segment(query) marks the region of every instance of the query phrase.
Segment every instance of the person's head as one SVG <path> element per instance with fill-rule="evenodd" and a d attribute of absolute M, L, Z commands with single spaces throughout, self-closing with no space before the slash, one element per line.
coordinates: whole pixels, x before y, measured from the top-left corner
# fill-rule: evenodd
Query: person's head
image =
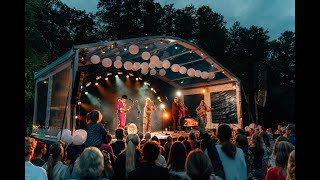
<path fill-rule="evenodd" d="M 263 148 L 263 143 L 264 143 L 262 138 L 259 133 L 254 133 L 251 137 L 251 142 L 255 147 L 259 148 Z"/>
<path fill-rule="evenodd" d="M 157 136 L 153 136 L 151 139 L 151 140 L 158 141 L 160 144 L 160 141 L 158 137 Z"/>
<path fill-rule="evenodd" d="M 89 111 L 86 115 L 85 123 L 88 125 L 89 124 L 92 122 L 90 118 L 90 113 Z"/>
<path fill-rule="evenodd" d="M 147 162 L 154 164 L 156 159 L 157 159 L 160 154 L 161 147 L 159 142 L 155 141 L 150 141 L 146 142 L 143 146 L 142 151 L 143 159 Z"/>
<path fill-rule="evenodd" d="M 127 95 L 122 95 L 121 100 L 125 103 L 127 99 Z"/>
<path fill-rule="evenodd" d="M 185 140 L 185 137 L 181 135 L 178 137 L 178 141 L 182 141 L 181 142 Z"/>
<path fill-rule="evenodd" d="M 26 161 L 30 161 L 32 156 L 33 156 L 34 152 L 35 149 L 37 145 L 37 141 L 33 138 L 29 137 L 25 137 L 25 159 Z"/>
<path fill-rule="evenodd" d="M 179 141 L 177 141 L 172 144 L 169 154 L 168 161 L 167 165 L 170 165 L 170 169 L 168 170 L 179 171 L 184 171 L 185 169 L 185 165 L 187 154 L 186 148 L 185 147 L 183 143 Z"/>
<path fill-rule="evenodd" d="M 204 100 L 201 100 L 200 103 L 201 106 L 205 105 L 205 104 Z"/>
<path fill-rule="evenodd" d="M 197 179 L 208 180 L 213 172 L 213 167 L 209 158 L 204 152 L 199 149 L 194 149 L 196 150 L 191 151 L 187 158 L 185 166 L 187 175 L 193 180 Z"/>
<path fill-rule="evenodd" d="M 46 143 L 40 140 L 38 140 L 37 143 L 36 148 L 35 146 L 33 158 L 34 160 L 37 156 L 41 155 L 41 156 L 45 154 L 46 154 L 47 149 L 46 147 Z"/>
<path fill-rule="evenodd" d="M 104 169 L 104 158 L 102 153 L 98 148 L 94 147 L 88 147 L 84 149 L 84 150 L 76 161 L 75 166 L 75 170 L 79 175 L 82 178 L 94 178 L 99 177 Z"/>
<path fill-rule="evenodd" d="M 220 124 L 218 127 L 217 134 L 217 138 L 218 138 L 221 145 L 221 148 L 224 153 L 229 157 L 233 159 L 234 159 L 236 154 L 236 150 L 237 150 L 235 145 L 230 141 L 232 136 L 232 131 L 231 127 L 227 124 Z"/>
<path fill-rule="evenodd" d="M 189 152 L 190 152 L 194 149 L 193 148 L 190 141 L 186 140 L 183 140 L 182 142 L 184 145 L 186 149 L 187 154 L 188 156 Z"/>
<path fill-rule="evenodd" d="M 151 99 L 150 98 L 146 98 L 145 103 L 146 101 L 146 105 L 149 105 L 151 103 Z"/>
<path fill-rule="evenodd" d="M 190 131 L 188 138 L 190 139 L 188 140 L 196 141 L 197 138 L 196 137 L 195 133 L 191 132 Z"/>
<path fill-rule="evenodd" d="M 240 134 L 245 135 L 245 130 L 240 128 L 239 127 L 236 131 L 236 135 Z"/>
<path fill-rule="evenodd" d="M 65 153 L 63 145 L 58 141 L 50 146 L 49 151 L 49 155 L 47 163 L 48 167 L 47 172 L 48 178 L 52 178 L 53 176 L 53 172 L 54 166 L 55 166 L 57 162 L 61 161 L 64 157 Z"/>
<path fill-rule="evenodd" d="M 148 131 L 145 135 L 145 140 L 148 141 L 151 139 L 151 135 Z"/>
<path fill-rule="evenodd" d="M 178 97 L 175 97 L 174 100 L 175 103 L 178 103 Z"/>
<path fill-rule="evenodd" d="M 119 128 L 116 129 L 115 134 L 117 140 L 123 140 L 124 134 L 124 129 L 119 127 Z"/>
<path fill-rule="evenodd" d="M 166 140 L 168 143 L 172 143 L 173 141 L 172 135 L 171 137 L 169 134 L 169 137 L 168 135 Z"/>
<path fill-rule="evenodd" d="M 280 131 L 282 131 L 282 124 L 278 124 L 277 129 Z"/>
<path fill-rule="evenodd" d="M 295 124 L 288 124 L 286 128 L 286 133 L 288 137 L 291 135 L 295 135 Z"/>
<path fill-rule="evenodd" d="M 126 170 L 126 175 L 125 173 L 126 177 L 129 173 L 130 172 L 135 169 L 135 159 L 136 149 L 140 148 L 140 140 L 137 134 L 129 134 L 126 138 L 126 147 L 125 152 L 126 160 L 125 164 Z"/>
<path fill-rule="evenodd" d="M 242 149 L 244 153 L 247 153 L 248 149 L 248 141 L 246 136 L 241 134 L 238 134 L 235 138 L 235 144 L 237 147 Z"/>
<path fill-rule="evenodd" d="M 107 144 L 111 144 L 112 142 L 112 136 L 109 134 L 107 134 L 106 137 L 106 142 Z"/>
<path fill-rule="evenodd" d="M 284 171 L 287 167 L 287 166 L 289 155 L 295 148 L 290 142 L 282 141 L 275 145 L 274 153 L 275 157 L 275 162 L 276 166 L 281 167 Z"/>
<path fill-rule="evenodd" d="M 90 122 L 97 123 L 101 122 L 102 118 L 102 113 L 98 110 L 92 110 L 89 115 L 89 119 L 92 121 Z"/>
<path fill-rule="evenodd" d="M 295 150 L 293 150 L 289 155 L 289 157 L 287 167 L 287 180 L 295 180 Z"/>
<path fill-rule="evenodd" d="M 141 141 L 142 141 L 144 136 L 142 132 L 140 131 L 138 132 L 138 136 L 140 140 Z"/>
<path fill-rule="evenodd" d="M 261 136 L 265 145 L 269 148 L 270 148 L 270 138 L 267 132 L 264 131 L 260 133 Z"/>

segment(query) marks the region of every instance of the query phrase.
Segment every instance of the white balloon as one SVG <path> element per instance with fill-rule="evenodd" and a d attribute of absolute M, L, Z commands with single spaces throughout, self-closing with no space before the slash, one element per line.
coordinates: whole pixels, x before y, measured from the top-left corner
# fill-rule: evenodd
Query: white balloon
<path fill-rule="evenodd" d="M 173 64 L 171 67 L 171 70 L 174 72 L 178 72 L 180 68 L 181 67 L 177 64 Z"/>
<path fill-rule="evenodd" d="M 201 71 L 200 70 L 196 70 L 195 72 L 195 76 L 198 77 L 202 76 L 201 75 Z"/>
<path fill-rule="evenodd" d="M 208 78 L 210 80 L 214 79 L 215 75 L 215 73 L 214 72 L 210 72 Z"/>
<path fill-rule="evenodd" d="M 131 70 L 133 66 L 132 62 L 128 61 L 127 60 L 124 64 L 124 68 L 127 70 Z"/>
<path fill-rule="evenodd" d="M 73 136 L 77 135 L 81 135 L 84 139 L 85 141 L 87 138 L 87 132 L 85 130 L 81 129 L 78 129 L 74 132 Z"/>
<path fill-rule="evenodd" d="M 74 134 L 72 141 L 74 145 L 82 145 L 86 140 L 79 134 L 75 135 Z"/>
<path fill-rule="evenodd" d="M 163 68 L 167 69 L 170 68 L 170 64 L 171 65 L 169 61 L 168 60 L 164 60 L 163 63 Z"/>
<path fill-rule="evenodd" d="M 116 56 L 116 60 L 122 61 L 120 60 L 122 59 L 121 56 Z"/>
<path fill-rule="evenodd" d="M 133 44 L 134 45 L 130 45 L 129 48 L 129 52 L 134 55 L 138 53 L 139 51 L 139 47 L 137 45 Z"/>
<path fill-rule="evenodd" d="M 193 68 L 189 68 L 187 72 L 187 74 L 191 77 L 193 77 L 195 74 L 195 70 Z"/>
<path fill-rule="evenodd" d="M 139 62 L 135 62 L 133 65 L 133 66 L 132 70 L 135 71 L 139 70 L 141 67 L 140 63 Z"/>
<path fill-rule="evenodd" d="M 114 67 L 118 69 L 122 67 L 122 61 L 118 60 L 117 59 L 114 63 Z"/>
<path fill-rule="evenodd" d="M 92 55 L 90 59 L 93 64 L 98 64 L 100 61 L 100 57 L 97 55 L 93 55 L 93 57 Z"/>
<path fill-rule="evenodd" d="M 63 135 L 61 140 L 67 143 L 68 143 L 68 145 L 72 143 L 72 140 L 73 138 L 71 134 L 65 134 Z"/>
<path fill-rule="evenodd" d="M 143 60 L 149 60 L 151 55 L 150 54 L 150 53 L 146 51 L 144 52 L 143 52 L 141 56 Z"/>
<path fill-rule="evenodd" d="M 153 69 L 157 66 L 155 64 L 149 63 L 149 68 L 151 69 Z"/>
<path fill-rule="evenodd" d="M 141 69 L 145 69 L 148 70 L 149 66 L 150 65 L 146 62 L 142 62 L 144 63 L 141 63 Z"/>
<path fill-rule="evenodd" d="M 151 75 L 156 75 L 157 71 L 155 69 L 151 69 L 150 72 Z"/>
<path fill-rule="evenodd" d="M 159 72 L 159 75 L 164 76 L 166 73 L 165 69 L 161 69 Z"/>
<path fill-rule="evenodd" d="M 181 74 L 185 74 L 187 71 L 186 67 L 182 66 L 181 66 L 179 70 L 180 75 Z"/>
<path fill-rule="evenodd" d="M 144 75 L 148 74 L 148 69 L 141 69 L 141 73 Z"/>
<path fill-rule="evenodd" d="M 152 57 L 151 55 L 150 62 L 151 63 L 156 65 L 158 63 L 159 59 L 159 57 L 155 55 L 153 55 Z"/>
<path fill-rule="evenodd" d="M 110 67 L 112 64 L 112 60 L 109 58 L 104 58 L 102 61 L 102 65 L 105 67 Z"/>
<path fill-rule="evenodd" d="M 68 129 L 63 129 L 62 132 L 62 136 L 66 134 L 70 134 L 71 136 L 71 131 Z M 57 140 L 60 140 L 61 132 L 61 131 L 60 129 L 57 135 Z"/>
<path fill-rule="evenodd" d="M 157 68 L 162 68 L 163 66 L 163 62 L 159 60 L 157 64 L 156 65 Z"/>
<path fill-rule="evenodd" d="M 209 77 L 209 73 L 207 71 L 203 71 L 201 74 L 201 78 L 203 79 L 207 79 Z"/>

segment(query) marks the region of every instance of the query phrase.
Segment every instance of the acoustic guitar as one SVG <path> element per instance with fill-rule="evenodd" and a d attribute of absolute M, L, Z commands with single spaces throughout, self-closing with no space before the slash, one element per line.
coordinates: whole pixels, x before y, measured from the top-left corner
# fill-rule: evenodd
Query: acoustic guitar
<path fill-rule="evenodd" d="M 207 111 L 203 109 L 199 109 L 201 110 L 196 110 L 197 114 L 197 116 L 202 117 L 204 115 L 206 115 Z M 210 109 L 211 113 L 213 110 L 211 107 Z"/>

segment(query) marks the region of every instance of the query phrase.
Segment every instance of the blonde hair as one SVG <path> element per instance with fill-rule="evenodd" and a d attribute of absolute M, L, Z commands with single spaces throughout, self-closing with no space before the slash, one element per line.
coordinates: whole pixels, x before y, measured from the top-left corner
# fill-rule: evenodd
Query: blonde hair
<path fill-rule="evenodd" d="M 75 167 L 76 172 L 81 176 L 79 177 L 83 177 L 87 178 L 100 176 L 100 175 L 104 169 L 104 158 L 102 153 L 98 148 L 94 147 L 88 147 L 84 149 L 79 158 L 77 159 Z"/>
<path fill-rule="evenodd" d="M 34 151 L 35 147 L 36 149 L 37 142 L 34 138 L 30 137 L 25 137 L 25 156 L 32 155 Z"/>
<path fill-rule="evenodd" d="M 285 179 L 290 180 L 295 180 L 295 150 L 293 150 L 289 155 L 289 157 L 287 167 L 287 178 Z"/>
<path fill-rule="evenodd" d="M 125 164 L 126 170 L 126 177 L 128 176 L 129 172 L 130 172 L 135 169 L 136 149 L 139 148 L 140 140 L 137 134 L 130 134 L 127 136 L 126 143 L 126 148 L 125 152 L 126 160 Z"/>

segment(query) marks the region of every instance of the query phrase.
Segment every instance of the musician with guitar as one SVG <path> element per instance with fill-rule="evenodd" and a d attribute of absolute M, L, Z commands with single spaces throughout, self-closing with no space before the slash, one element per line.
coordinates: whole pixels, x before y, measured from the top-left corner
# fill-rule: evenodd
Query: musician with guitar
<path fill-rule="evenodd" d="M 151 117 L 151 113 L 155 111 L 156 109 L 156 105 L 155 107 L 154 103 L 150 103 L 152 102 L 150 98 L 146 98 L 145 103 L 143 118 L 143 133 L 149 132 L 150 134 L 151 130 L 151 123 L 150 125 Z"/>
<path fill-rule="evenodd" d="M 198 107 L 196 108 L 197 116 L 200 117 L 206 127 L 207 121 L 207 112 L 210 112 L 211 110 L 211 108 L 205 104 L 204 100 L 201 100 L 201 101 Z"/>
<path fill-rule="evenodd" d="M 127 97 L 127 95 L 122 95 L 121 99 L 118 99 L 116 103 L 116 107 L 118 119 L 119 119 L 119 123 L 118 127 L 124 128 L 125 127 L 126 119 L 126 112 L 130 110 L 130 106 L 129 108 L 126 108 L 126 104 L 125 104 Z"/>

